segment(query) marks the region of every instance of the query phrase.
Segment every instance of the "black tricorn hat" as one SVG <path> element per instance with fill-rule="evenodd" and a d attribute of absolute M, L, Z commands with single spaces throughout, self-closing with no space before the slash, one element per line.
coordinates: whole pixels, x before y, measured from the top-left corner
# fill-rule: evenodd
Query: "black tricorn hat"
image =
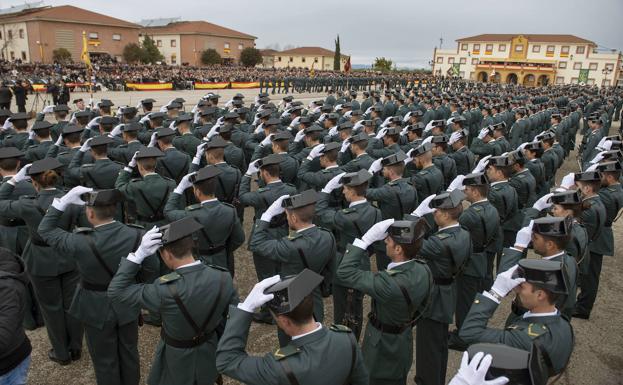
<path fill-rule="evenodd" d="M 269 309 L 276 314 L 285 314 L 294 310 L 306 297 L 310 295 L 317 286 L 323 281 L 324 277 L 307 268 L 295 276 L 288 277 L 264 290 L 264 294 L 273 294 L 274 298 L 267 303 Z"/>
<path fill-rule="evenodd" d="M 203 226 L 196 220 L 191 216 L 187 216 L 182 219 L 160 227 L 160 231 L 162 235 L 162 245 L 164 246 L 191 235 L 195 232 L 201 230 Z"/>

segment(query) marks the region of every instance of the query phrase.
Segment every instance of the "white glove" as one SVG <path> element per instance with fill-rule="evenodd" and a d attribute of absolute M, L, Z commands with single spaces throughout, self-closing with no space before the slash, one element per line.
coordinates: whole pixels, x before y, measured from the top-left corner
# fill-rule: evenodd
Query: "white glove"
<path fill-rule="evenodd" d="M 41 112 L 43 114 L 49 114 L 53 113 L 55 106 L 56 105 L 47 105 L 49 106 L 45 106 Z"/>
<path fill-rule="evenodd" d="M 342 104 L 337 104 L 334 108 L 335 111 L 338 111 L 342 109 Z"/>
<path fill-rule="evenodd" d="M 329 180 L 325 186 L 321 191 L 329 194 L 334 190 L 343 186 L 340 182 L 340 179 L 347 173 L 343 172 L 335 176 L 330 180 Z"/>
<path fill-rule="evenodd" d="M 136 151 L 133 156 L 131 160 L 128 164 L 128 167 L 132 168 L 136 167 L 137 161 L 136 156 L 137 158 L 138 151 Z"/>
<path fill-rule="evenodd" d="M 553 195 L 553 193 L 550 193 L 546 194 L 540 198 L 534 203 L 532 207 L 537 210 L 541 211 L 548 208 L 552 206 L 552 201 L 551 203 L 550 199 Z"/>
<path fill-rule="evenodd" d="M 452 191 L 456 189 L 463 190 L 465 189 L 465 186 L 463 186 L 463 182 L 466 176 L 462 175 L 457 175 L 447 188 L 447 191 Z"/>
<path fill-rule="evenodd" d="M 304 129 L 300 129 L 296 134 L 294 140 L 295 143 L 299 143 L 305 136 Z"/>
<path fill-rule="evenodd" d="M 62 145 L 63 141 L 63 137 L 62 133 L 61 133 L 54 144 L 56 147 L 57 145 L 57 147 Z"/>
<path fill-rule="evenodd" d="M 99 124 L 101 117 L 100 118 L 99 116 L 94 118 L 87 124 L 87 128 L 91 129 Z"/>
<path fill-rule="evenodd" d="M 433 126 L 433 120 L 431 120 L 425 127 L 424 132 L 428 132 L 432 130 Z"/>
<path fill-rule="evenodd" d="M 357 121 L 353 127 L 353 132 L 356 132 L 363 127 L 363 125 L 364 119 Z"/>
<path fill-rule="evenodd" d="M 575 175 L 574 173 L 570 173 L 566 175 L 565 175 L 562 180 L 560 186 L 568 190 L 575 186 Z"/>
<path fill-rule="evenodd" d="M 141 124 L 145 124 L 148 120 L 149 122 L 150 117 L 152 113 L 149 113 L 147 114 L 140 119 L 139 121 Z"/>
<path fill-rule="evenodd" d="M 144 259 L 149 256 L 154 254 L 161 247 L 162 243 L 162 235 L 158 227 L 154 226 L 153 228 L 146 232 L 143 236 L 140 244 L 138 248 L 134 253 L 129 255 L 127 259 L 134 263 L 141 264 Z"/>
<path fill-rule="evenodd" d="M 602 148 L 602 147 L 604 144 L 608 139 L 607 137 L 602 137 L 596 146 L 597 147 Z"/>
<path fill-rule="evenodd" d="M 151 136 L 150 141 L 148 145 L 148 147 L 155 147 L 157 142 L 157 133 L 155 132 L 153 132 Z"/>
<path fill-rule="evenodd" d="M 384 127 L 383 129 L 382 127 L 376 135 L 376 139 L 382 139 L 387 131 L 388 129 Z"/>
<path fill-rule="evenodd" d="M 322 113 L 318 119 L 317 121 L 320 122 L 324 122 L 325 119 L 326 121 L 327 113 Z"/>
<path fill-rule="evenodd" d="M 351 111 L 347 111 L 346 114 L 345 112 L 343 116 L 347 118 L 350 118 L 352 115 L 352 110 L 349 110 Z"/>
<path fill-rule="evenodd" d="M 407 158 L 404 161 L 405 164 L 411 163 L 413 159 L 412 154 L 415 149 L 413 148 L 409 150 L 408 150 L 406 154 Z"/>
<path fill-rule="evenodd" d="M 319 144 L 312 148 L 307 158 L 308 160 L 312 160 L 320 156 L 320 152 L 324 149 L 324 144 Z"/>
<path fill-rule="evenodd" d="M 276 275 L 265 279 L 255 285 L 249 294 L 243 302 L 238 304 L 238 308 L 244 311 L 249 313 L 253 313 L 259 308 L 274 298 L 274 294 L 264 294 L 264 291 L 268 288 L 281 281 L 280 275 Z"/>
<path fill-rule="evenodd" d="M 259 159 L 256 160 L 250 163 L 246 172 L 246 175 L 250 176 L 258 172 L 259 171 L 259 167 L 257 165 Z"/>
<path fill-rule="evenodd" d="M 35 130 L 32 130 L 32 127 L 30 131 L 29 130 L 28 140 L 34 140 L 36 134 Z"/>
<path fill-rule="evenodd" d="M 390 116 L 385 119 L 381 125 L 381 127 L 386 127 L 389 123 L 392 118 L 392 116 Z"/>
<path fill-rule="evenodd" d="M 598 166 L 600 165 L 598 163 L 594 163 L 596 164 L 593 164 L 584 170 L 585 172 L 592 171 L 596 171 Z M 564 189 L 560 189 L 563 191 L 564 191 Z"/>
<path fill-rule="evenodd" d="M 192 182 L 190 181 L 190 177 L 195 174 L 197 173 L 195 172 L 186 175 L 181 179 L 177 187 L 175 188 L 174 193 L 176 193 L 180 195 L 183 195 L 185 190 L 191 187 L 192 186 Z"/>
<path fill-rule="evenodd" d="M 93 138 L 89 138 L 83 143 L 79 150 L 81 152 L 85 152 L 89 151 L 91 147 L 90 148 L 90 143 Z"/>
<path fill-rule="evenodd" d="M 491 157 L 491 155 L 487 155 L 481 159 L 480 160 L 476 166 L 472 171 L 472 173 L 480 173 L 484 171 L 487 165 L 489 160 Z"/>
<path fill-rule="evenodd" d="M 520 144 L 517 149 L 517 150 L 521 151 L 525 150 L 523 149 L 531 142 L 525 142 L 521 144 Z"/>
<path fill-rule="evenodd" d="M 591 164 L 596 164 L 603 160 L 604 158 L 603 156 L 606 151 L 601 151 L 603 152 L 600 152 L 591 160 L 590 161 Z M 610 143 L 612 143 L 611 140 Z"/>
<path fill-rule="evenodd" d="M 346 152 L 350 146 L 350 144 L 351 144 L 349 140 L 344 140 L 341 145 L 341 147 L 339 152 L 342 153 Z"/>
<path fill-rule="evenodd" d="M 289 195 L 283 195 L 276 199 L 261 216 L 261 220 L 265 222 L 271 222 L 272 218 L 284 212 L 286 210 L 282 206 L 283 200 L 291 196 Z"/>
<path fill-rule="evenodd" d="M 478 135 L 478 138 L 482 140 L 484 137 L 488 135 L 489 131 L 487 127 L 486 127 L 482 129 L 481 130 Z"/>
<path fill-rule="evenodd" d="M 468 363 L 469 357 L 468 352 L 463 352 L 462 361 L 459 370 L 449 383 L 448 385 L 503 385 L 509 382 L 509 378 L 502 376 L 489 381 L 485 380 L 485 377 L 493 359 L 491 355 L 485 355 L 481 352 L 476 353 L 472 359 L 472 361 Z"/>
<path fill-rule="evenodd" d="M 299 122 L 301 117 L 299 116 L 298 116 L 292 120 L 289 125 L 289 127 L 293 127 L 292 128 L 296 126 L 296 125 L 300 123 Z"/>
<path fill-rule="evenodd" d="M 529 224 L 525 227 L 521 228 L 517 233 L 516 238 L 514 245 L 516 247 L 526 249 L 531 240 L 533 224 L 534 224 L 534 220 L 531 220 Z"/>
<path fill-rule="evenodd" d="M 490 290 L 497 294 L 501 297 L 505 297 L 513 288 L 526 281 L 524 278 L 512 278 L 513 274 L 518 267 L 517 264 L 506 271 L 497 275 L 496 280 Z"/>
<path fill-rule="evenodd" d="M 368 170 L 371 174 L 374 174 L 382 169 L 382 158 L 378 158 L 372 163 Z"/>
<path fill-rule="evenodd" d="M 260 144 L 261 145 L 265 147 L 270 146 L 271 144 L 271 140 L 274 135 L 275 134 L 270 134 L 263 139 Z"/>
<path fill-rule="evenodd" d="M 222 126 L 219 123 L 215 124 L 214 124 L 210 129 L 205 138 L 209 140 L 213 137 L 220 133 L 218 132 L 218 128 Z"/>
<path fill-rule="evenodd" d="M 412 114 L 412 112 L 410 111 L 408 112 L 407 113 L 403 118 L 402 122 L 407 122 L 410 118 Z"/>
<path fill-rule="evenodd" d="M 400 135 L 402 136 L 406 136 L 408 131 L 408 126 L 406 126 L 401 130 Z"/>
<path fill-rule="evenodd" d="M 224 123 L 224 117 L 222 116 L 223 117 L 219 117 L 216 122 L 216 124 L 220 126 L 221 125 Z"/>
<path fill-rule="evenodd" d="M 364 113 L 366 115 L 370 114 L 373 107 L 374 106 L 369 106 L 371 107 L 368 107 Z"/>
<path fill-rule="evenodd" d="M 81 186 L 76 186 L 66 193 L 63 197 L 54 199 L 52 206 L 60 211 L 64 211 L 70 204 L 79 205 L 85 205 L 85 202 L 81 199 L 81 195 L 90 192 L 94 189 Z"/>
<path fill-rule="evenodd" d="M 11 122 L 8 118 L 2 126 L 0 130 L 1 131 L 5 131 L 12 128 L 13 126 L 12 122 Z"/>
<path fill-rule="evenodd" d="M 329 137 L 330 136 L 334 136 L 338 134 L 338 131 L 337 126 L 332 127 L 328 132 Z"/>
<path fill-rule="evenodd" d="M 28 164 L 21 168 L 16 175 L 13 176 L 10 181 L 12 181 L 14 185 L 17 183 L 30 179 L 30 176 L 26 175 L 26 174 L 28 170 L 31 166 L 33 164 Z"/>
<path fill-rule="evenodd" d="M 201 160 L 202 157 L 205 151 L 205 147 L 207 146 L 207 143 L 205 142 L 197 146 L 196 153 L 193 159 L 192 163 L 198 165 L 200 164 Z"/>
<path fill-rule="evenodd" d="M 394 223 L 394 219 L 390 218 L 377 223 L 368 229 L 361 239 L 355 239 L 353 245 L 362 249 L 366 249 L 375 242 L 383 240 L 387 237 L 387 229 Z"/>
<path fill-rule="evenodd" d="M 419 206 L 410 214 L 417 216 L 421 218 L 430 213 L 432 213 L 436 211 L 436 209 L 432 208 L 429 207 L 430 203 L 436 196 L 436 194 L 434 194 L 429 196 L 420 203 Z"/>
<path fill-rule="evenodd" d="M 453 117 L 449 118 L 446 122 L 446 124 L 447 126 L 453 123 L 454 123 L 455 118 Z"/>
<path fill-rule="evenodd" d="M 254 131 L 255 134 L 258 134 L 263 131 L 264 128 L 263 123 L 260 123 L 256 128 Z"/>
<path fill-rule="evenodd" d="M 451 145 L 457 142 L 461 137 L 461 132 L 459 131 L 457 131 L 452 133 L 449 139 L 448 144 Z"/>
<path fill-rule="evenodd" d="M 118 125 L 114 127 L 111 131 L 108 136 L 111 137 L 118 136 L 121 134 L 121 130 L 124 125 L 125 124 L 118 124 Z"/>
<path fill-rule="evenodd" d="M 424 144 L 433 142 L 432 141 L 433 137 L 432 135 L 427 137 L 422 141 L 421 145 Z"/>

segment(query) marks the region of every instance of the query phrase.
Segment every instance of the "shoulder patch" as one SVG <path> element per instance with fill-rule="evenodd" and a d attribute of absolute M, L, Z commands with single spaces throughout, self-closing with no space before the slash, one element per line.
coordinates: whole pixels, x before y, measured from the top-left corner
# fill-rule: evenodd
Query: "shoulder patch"
<path fill-rule="evenodd" d="M 299 233 L 290 233 L 287 238 L 289 239 L 287 240 L 293 241 L 301 236 L 301 234 Z"/>
<path fill-rule="evenodd" d="M 539 323 L 530 323 L 527 329 L 527 333 L 530 338 L 534 339 L 546 333 L 548 328 L 544 325 Z"/>
<path fill-rule="evenodd" d="M 170 273 L 160 277 L 159 279 L 159 283 L 162 284 L 164 284 L 175 281 L 181 277 L 177 272 L 172 272 Z"/>
<path fill-rule="evenodd" d="M 38 197 L 35 195 L 24 195 L 26 196 L 22 196 L 19 198 L 24 199 L 35 199 Z"/>
<path fill-rule="evenodd" d="M 525 178 L 526 176 L 526 175 L 522 173 L 523 174 L 518 174 L 517 177 L 520 178 Z"/>
<path fill-rule="evenodd" d="M 473 209 L 478 212 L 482 210 L 483 209 L 479 206 L 473 206 Z"/>
<path fill-rule="evenodd" d="M 141 178 L 133 178 L 129 181 L 132 182 L 138 182 L 144 180 Z"/>
<path fill-rule="evenodd" d="M 332 331 L 344 333 L 351 333 L 352 331 L 349 327 L 342 325 L 337 324 L 333 324 L 330 326 L 330 330 Z"/>
<path fill-rule="evenodd" d="M 256 190 L 258 193 L 266 191 L 269 191 L 269 188 L 265 187 L 261 187 L 263 188 L 260 188 Z"/>
<path fill-rule="evenodd" d="M 27 148 L 29 149 L 33 149 L 38 147 L 39 145 L 37 144 L 33 144 L 35 145 L 31 145 Z"/>
<path fill-rule="evenodd" d="M 196 210 L 201 208 L 203 206 L 199 203 L 195 204 L 194 204 L 187 207 L 186 208 L 187 211 L 191 211 Z"/>
<path fill-rule="evenodd" d="M 68 151 L 64 151 L 59 153 L 58 152 L 57 156 L 66 155 L 71 153 Z"/>
<path fill-rule="evenodd" d="M 78 227 L 74 229 L 74 233 L 89 233 L 94 231 L 94 229 L 89 227 Z"/>
<path fill-rule="evenodd" d="M 341 210 L 343 211 L 341 212 L 346 213 L 352 213 L 357 211 L 356 208 L 346 208 Z"/>
<path fill-rule="evenodd" d="M 450 235 L 446 233 L 439 233 L 434 235 L 440 239 L 443 240 L 449 237 L 450 237 Z"/>
<path fill-rule="evenodd" d="M 210 264 L 206 265 L 216 270 L 222 271 L 224 272 L 228 272 L 228 269 L 224 268 L 224 267 L 212 264 Z"/>
<path fill-rule="evenodd" d="M 89 164 L 84 164 L 80 167 L 83 168 L 92 168 L 96 165 L 92 163 L 87 163 Z"/>
<path fill-rule="evenodd" d="M 132 223 L 128 224 L 126 224 L 126 226 L 134 228 L 142 229 L 146 228 L 144 226 Z"/>
<path fill-rule="evenodd" d="M 297 354 L 301 351 L 298 348 L 292 345 L 288 345 L 286 346 L 281 348 L 277 350 L 273 353 L 274 358 L 278 361 L 295 354 Z"/>

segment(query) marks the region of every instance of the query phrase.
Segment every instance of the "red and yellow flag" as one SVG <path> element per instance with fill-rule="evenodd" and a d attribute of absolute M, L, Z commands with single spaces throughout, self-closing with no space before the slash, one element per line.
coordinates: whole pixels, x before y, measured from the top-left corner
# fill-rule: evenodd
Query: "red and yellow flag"
<path fill-rule="evenodd" d="M 89 69 L 92 67 L 88 50 L 88 44 L 85 31 L 82 32 L 83 38 L 83 46 L 81 55 L 81 59 Z"/>

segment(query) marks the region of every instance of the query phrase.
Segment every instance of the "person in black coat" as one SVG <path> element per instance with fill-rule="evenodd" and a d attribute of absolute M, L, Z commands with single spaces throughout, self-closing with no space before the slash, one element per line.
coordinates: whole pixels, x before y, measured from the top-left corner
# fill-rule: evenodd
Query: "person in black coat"
<path fill-rule="evenodd" d="M 30 356 L 32 349 L 30 342 L 24 331 L 22 324 L 26 310 L 27 285 L 28 281 L 23 263 L 17 255 L 8 249 L 0 248 L 0 383 L 19 384 L 25 384 L 30 363 Z"/>
<path fill-rule="evenodd" d="M 60 89 L 59 89 L 58 85 L 55 84 L 54 80 L 50 80 L 50 82 L 48 86 L 47 87 L 47 93 L 52 95 L 53 105 L 58 105 L 59 103 L 59 93 Z"/>
<path fill-rule="evenodd" d="M 9 87 L 7 82 L 3 82 L 0 86 L 0 109 L 4 109 L 9 110 L 11 105 L 11 100 L 13 96 L 13 95 Z"/>
<path fill-rule="evenodd" d="M 29 84 L 25 81 L 20 81 L 22 82 L 17 82 L 13 89 L 13 92 L 15 96 L 16 104 L 18 108 L 18 112 L 26 112 L 26 106 L 25 108 L 27 97 L 27 92 L 29 88 Z"/>
<path fill-rule="evenodd" d="M 58 98 L 58 104 L 68 105 L 69 104 L 70 96 L 70 92 L 64 81 L 61 80 L 59 85 Z"/>

